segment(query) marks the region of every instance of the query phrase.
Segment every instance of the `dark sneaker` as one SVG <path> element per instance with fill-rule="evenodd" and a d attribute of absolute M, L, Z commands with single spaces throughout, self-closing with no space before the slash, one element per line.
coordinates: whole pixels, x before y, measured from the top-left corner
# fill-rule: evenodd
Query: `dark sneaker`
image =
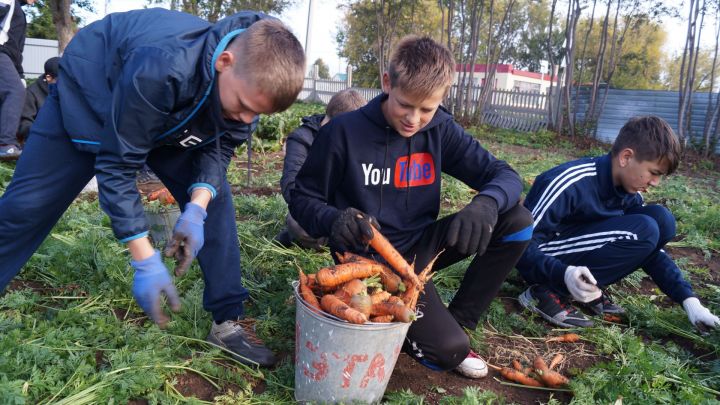
<path fill-rule="evenodd" d="M 143 169 L 143 170 L 138 171 L 136 179 L 137 184 L 157 184 L 161 183 L 160 179 L 158 178 L 152 170 Z"/>
<path fill-rule="evenodd" d="M 13 160 L 17 160 L 22 152 L 21 148 L 16 145 L 2 145 L 0 148 L 0 160 L 6 161 Z"/>
<path fill-rule="evenodd" d="M 214 344 L 222 347 L 232 352 L 235 359 L 244 364 L 251 365 L 258 365 L 264 367 L 271 367 L 276 363 L 276 359 L 274 355 L 255 334 L 251 320 L 244 319 L 235 321 L 231 319 L 220 324 L 213 322 L 211 330 L 206 340 Z"/>
<path fill-rule="evenodd" d="M 488 368 L 486 362 L 478 355 L 473 351 L 472 349 L 463 362 L 455 368 L 455 371 L 464 376 L 468 378 L 476 379 L 483 378 L 488 374 Z"/>
<path fill-rule="evenodd" d="M 519 296 L 520 303 L 526 308 L 540 315 L 552 324 L 563 327 L 588 327 L 593 326 L 593 322 L 589 319 L 576 308 L 570 304 L 568 300 L 551 291 L 547 287 L 540 285 L 534 285 L 529 288 Z"/>
<path fill-rule="evenodd" d="M 607 291 L 603 290 L 601 297 L 586 304 L 585 305 L 595 314 L 599 316 L 606 314 L 617 315 L 621 315 L 625 314 L 625 310 L 621 307 L 613 302 L 610 297 Z"/>

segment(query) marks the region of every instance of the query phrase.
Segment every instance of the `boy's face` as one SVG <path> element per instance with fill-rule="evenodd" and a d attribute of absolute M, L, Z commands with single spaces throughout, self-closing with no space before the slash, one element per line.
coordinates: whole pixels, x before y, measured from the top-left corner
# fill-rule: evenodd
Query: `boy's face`
<path fill-rule="evenodd" d="M 427 97 L 423 98 L 410 95 L 398 87 L 391 87 L 388 73 L 383 73 L 383 89 L 389 96 L 387 100 L 382 104 L 382 111 L 385 118 L 392 127 L 402 136 L 407 138 L 411 137 L 423 128 L 430 122 L 443 99 L 445 94 L 445 89 L 443 88 L 437 90 Z"/>
<path fill-rule="evenodd" d="M 234 72 L 235 57 L 230 51 L 225 51 L 217 58 L 215 66 L 217 73 L 219 96 L 222 106 L 223 114 L 224 118 L 242 122 L 250 124 L 257 115 L 262 114 L 269 114 L 274 112 L 272 100 L 255 86 Z"/>
<path fill-rule="evenodd" d="M 619 153 L 617 157 L 616 171 L 613 177 L 616 186 L 620 186 L 628 193 L 646 192 L 651 187 L 655 187 L 660 184 L 662 176 L 668 172 L 668 162 L 664 159 L 660 159 L 653 161 L 639 161 L 632 149 L 626 148 Z"/>

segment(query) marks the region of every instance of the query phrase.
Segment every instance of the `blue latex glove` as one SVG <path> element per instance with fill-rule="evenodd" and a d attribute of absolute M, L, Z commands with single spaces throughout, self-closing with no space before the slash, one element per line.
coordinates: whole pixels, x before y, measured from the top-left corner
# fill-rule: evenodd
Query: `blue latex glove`
<path fill-rule="evenodd" d="M 207 216 L 206 211 L 200 206 L 194 203 L 187 203 L 174 228 L 173 235 L 164 252 L 166 257 L 174 257 L 177 262 L 175 270 L 176 276 L 181 276 L 185 274 L 196 256 L 204 244 L 204 220 Z"/>
<path fill-rule="evenodd" d="M 131 265 L 135 270 L 132 291 L 136 301 L 146 314 L 161 328 L 165 326 L 169 319 L 161 309 L 161 294 L 164 293 L 167 297 L 169 305 L 174 312 L 180 311 L 180 303 L 179 296 L 167 269 L 161 259 L 160 253 L 156 250 L 154 254 L 146 259 L 139 261 L 132 260 Z"/>

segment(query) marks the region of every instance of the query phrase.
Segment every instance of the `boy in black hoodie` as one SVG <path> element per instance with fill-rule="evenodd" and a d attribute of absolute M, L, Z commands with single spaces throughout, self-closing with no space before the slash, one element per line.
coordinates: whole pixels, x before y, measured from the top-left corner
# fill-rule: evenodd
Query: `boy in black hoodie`
<path fill-rule="evenodd" d="M 296 177 L 307 157 L 310 149 L 321 127 L 337 115 L 346 112 L 353 111 L 365 105 L 367 101 L 357 90 L 347 89 L 339 92 L 332 96 L 327 105 L 325 114 L 319 114 L 303 117 L 302 125 L 289 134 L 285 147 L 285 155 L 282 176 L 280 181 L 281 191 L 284 199 L 289 205 L 291 200 L 290 192 L 294 186 Z M 286 218 L 286 227 L 274 239 L 288 248 L 293 242 L 305 248 L 318 250 L 327 244 L 327 237 L 313 238 L 307 233 L 289 213 Z"/>
<path fill-rule="evenodd" d="M 384 93 L 359 110 L 338 116 L 322 128 L 291 192 L 290 213 L 311 236 L 328 236 L 331 250 L 351 251 L 379 259 L 375 252 L 367 250 L 371 222 L 380 224 L 382 232 L 406 259 L 415 261 L 415 269 L 423 269 L 435 255 L 442 252 L 434 267 L 438 271 L 465 258 L 474 256 L 449 307 L 445 307 L 432 282 L 427 283 L 418 305 L 424 316 L 411 325 L 403 350 L 421 363 L 434 370 L 455 370 L 468 377 L 477 378 L 487 375 L 487 365 L 470 348 L 469 339 L 462 328 L 475 329 L 481 316 L 497 293 L 501 284 L 522 254 L 532 235 L 531 214 L 518 203 L 522 187 L 520 177 L 506 162 L 498 160 L 465 131 L 440 104 L 449 91 L 455 65 L 449 50 L 428 37 L 409 36 L 402 39 L 395 50 L 382 80 Z M 441 172 L 457 178 L 478 192 L 461 211 L 438 220 L 441 190 Z"/>

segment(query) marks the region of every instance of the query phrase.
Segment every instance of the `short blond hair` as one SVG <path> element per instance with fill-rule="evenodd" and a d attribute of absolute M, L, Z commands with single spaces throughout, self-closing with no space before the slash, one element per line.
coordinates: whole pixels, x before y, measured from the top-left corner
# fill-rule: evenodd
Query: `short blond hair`
<path fill-rule="evenodd" d="M 407 35 L 400 40 L 392 53 L 389 64 L 388 71 L 391 86 L 400 88 L 414 96 L 427 97 L 434 93 L 439 89 L 444 89 L 446 95 L 449 90 L 453 77 L 455 64 L 451 53 L 446 47 L 426 36 L 421 37 L 413 35 Z"/>
<path fill-rule="evenodd" d="M 363 96 L 357 91 L 353 89 L 345 89 L 332 96 L 327 105 L 326 110 L 326 115 L 328 119 L 332 119 L 337 115 L 346 112 L 353 111 L 367 104 L 367 102 Z"/>
<path fill-rule="evenodd" d="M 270 97 L 273 102 L 273 112 L 283 111 L 295 102 L 303 86 L 305 65 L 305 55 L 301 44 L 288 28 L 281 21 L 274 19 L 263 19 L 253 24 L 233 41 L 227 49 L 234 54 L 237 62 L 234 71 L 237 76 L 241 76 L 257 86 L 259 90 Z"/>

